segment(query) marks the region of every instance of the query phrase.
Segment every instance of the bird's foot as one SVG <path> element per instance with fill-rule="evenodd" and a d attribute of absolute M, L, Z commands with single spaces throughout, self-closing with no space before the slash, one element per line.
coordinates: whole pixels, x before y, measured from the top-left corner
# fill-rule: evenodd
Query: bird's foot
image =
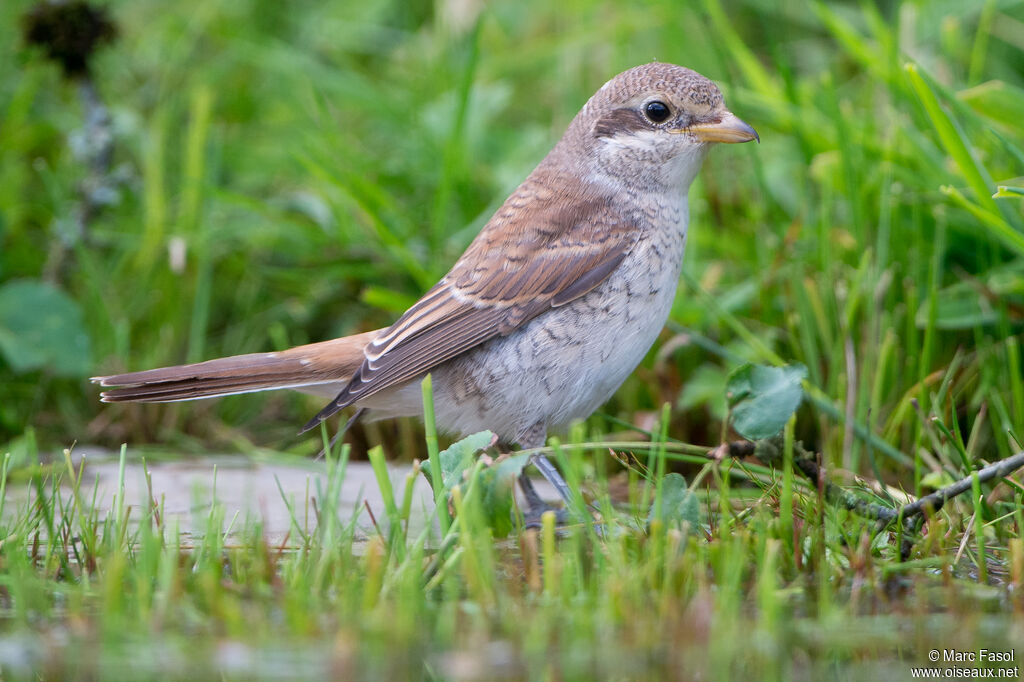
<path fill-rule="evenodd" d="M 565 526 L 569 521 L 568 511 L 564 508 L 559 508 L 548 504 L 542 499 L 534 486 L 532 480 L 523 472 L 519 477 L 519 485 L 528 507 L 523 516 L 524 528 L 529 529 L 542 527 L 542 517 L 545 512 L 551 511 L 555 513 L 556 526 Z"/>
<path fill-rule="evenodd" d="M 549 511 L 554 513 L 555 517 L 555 525 L 559 527 L 568 525 L 570 518 L 567 510 L 563 508 L 558 508 L 544 504 L 542 507 L 532 507 L 523 515 L 524 529 L 540 529 L 542 526 L 543 515 Z"/>

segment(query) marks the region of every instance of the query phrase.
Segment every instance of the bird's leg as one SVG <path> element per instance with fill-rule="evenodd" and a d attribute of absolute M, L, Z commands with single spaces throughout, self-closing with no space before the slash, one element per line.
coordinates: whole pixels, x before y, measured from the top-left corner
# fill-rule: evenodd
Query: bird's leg
<path fill-rule="evenodd" d="M 519 484 L 530 507 L 529 513 L 526 517 L 527 527 L 537 527 L 544 512 L 553 511 L 559 524 L 564 524 L 567 519 L 567 511 L 571 503 L 571 491 L 559 472 L 543 454 L 538 453 L 530 456 L 530 461 L 555 488 L 564 501 L 565 507 L 561 509 L 551 507 L 541 499 L 528 475 L 523 471 L 519 477 Z M 544 445 L 546 438 L 546 426 L 540 422 L 532 427 L 518 439 L 520 446 L 524 449 L 540 448 Z"/>
<path fill-rule="evenodd" d="M 517 478 L 518 483 L 527 504 L 528 510 L 532 510 L 545 507 L 546 506 L 526 472 L 523 468 Z M 496 444 L 499 453 L 508 453 L 512 451 L 513 446 L 512 442 L 501 440 Z"/>
<path fill-rule="evenodd" d="M 545 502 L 540 496 L 527 473 L 523 471 L 518 478 L 519 485 L 527 502 L 529 509 L 524 515 L 525 528 L 540 528 L 542 515 L 549 511 L 554 512 L 556 516 L 556 524 L 561 525 L 566 524 L 568 519 L 567 509 L 553 507 Z M 561 478 L 555 469 L 555 475 Z M 548 463 L 553 471 L 553 467 Z"/>
<path fill-rule="evenodd" d="M 527 473 L 524 471 L 518 475 L 518 482 L 530 510 L 543 508 L 547 505 L 540 496 Z"/>
<path fill-rule="evenodd" d="M 567 508 L 572 504 L 572 497 L 570 489 L 560 473 L 548 459 L 545 455 L 539 453 L 532 456 L 531 460 L 534 465 L 548 481 L 555 487 Z"/>

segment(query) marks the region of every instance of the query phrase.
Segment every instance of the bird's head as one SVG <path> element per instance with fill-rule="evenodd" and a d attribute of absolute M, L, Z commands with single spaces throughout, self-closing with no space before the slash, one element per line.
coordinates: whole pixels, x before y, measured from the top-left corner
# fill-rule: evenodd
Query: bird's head
<path fill-rule="evenodd" d="M 726 108 L 720 90 L 713 82 L 692 70 L 675 65 L 655 62 L 639 66 L 619 74 L 606 83 L 588 102 L 570 126 L 566 136 L 576 150 L 585 153 L 577 160 L 589 165 L 590 169 L 627 183 L 652 183 L 684 189 L 692 182 L 709 147 L 714 143 L 736 143 L 759 140 L 756 131 Z"/>

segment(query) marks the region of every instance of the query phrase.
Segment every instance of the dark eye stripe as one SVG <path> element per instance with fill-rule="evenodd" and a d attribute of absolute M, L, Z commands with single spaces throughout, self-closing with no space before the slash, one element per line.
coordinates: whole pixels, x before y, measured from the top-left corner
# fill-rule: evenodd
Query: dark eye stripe
<path fill-rule="evenodd" d="M 622 133 L 628 133 L 649 128 L 650 124 L 635 107 L 628 107 L 614 110 L 605 115 L 596 122 L 593 130 L 596 137 L 610 137 Z"/>

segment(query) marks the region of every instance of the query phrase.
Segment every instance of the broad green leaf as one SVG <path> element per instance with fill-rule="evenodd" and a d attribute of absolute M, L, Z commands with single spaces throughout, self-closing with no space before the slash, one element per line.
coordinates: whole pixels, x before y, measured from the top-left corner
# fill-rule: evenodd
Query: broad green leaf
<path fill-rule="evenodd" d="M 670 473 L 665 476 L 662 485 L 662 508 L 661 513 L 663 521 L 670 526 L 680 526 L 685 522 L 689 524 L 691 529 L 697 528 L 700 521 L 700 512 L 699 501 L 696 495 L 691 492 L 684 477 L 677 473 Z M 655 519 L 655 504 L 651 505 L 648 517 L 648 523 Z"/>
<path fill-rule="evenodd" d="M 495 440 L 494 434 L 489 431 L 482 431 L 465 437 L 439 453 L 443 487 L 447 490 L 462 482 L 464 472 L 473 466 L 475 456 L 482 450 L 490 446 Z M 428 480 L 432 477 L 430 461 L 422 463 L 421 467 Z"/>
<path fill-rule="evenodd" d="M 496 537 L 506 537 L 512 529 L 512 508 L 514 496 L 514 490 L 518 477 L 531 458 L 529 454 L 516 454 L 500 460 L 493 466 L 482 469 L 477 485 L 483 485 L 482 504 L 486 519 Z"/>
<path fill-rule="evenodd" d="M 61 376 L 85 376 L 91 369 L 90 338 L 84 326 L 82 312 L 77 302 L 50 284 L 33 280 L 16 280 L 0 286 L 0 353 L 15 372 L 24 372 L 46 368 Z"/>
<path fill-rule="evenodd" d="M 512 528 L 512 511 L 514 488 L 518 476 L 529 462 L 530 454 L 518 454 L 498 459 L 493 466 L 484 467 L 479 473 L 474 485 L 479 487 L 478 493 L 485 519 L 497 537 L 506 537 Z M 444 489 L 449 492 L 454 486 L 463 484 L 466 472 L 472 470 L 477 455 L 495 442 L 495 435 L 489 431 L 482 431 L 466 437 L 439 453 Z M 421 463 L 421 469 L 429 481 L 432 477 L 430 461 Z"/>
<path fill-rule="evenodd" d="M 733 428 L 741 435 L 751 440 L 768 438 L 780 432 L 787 421 L 799 406 L 804 394 L 802 382 L 807 376 L 807 368 L 802 365 L 779 367 L 748 364 L 740 367 L 731 374 L 727 383 L 726 395 L 731 411 Z"/>

